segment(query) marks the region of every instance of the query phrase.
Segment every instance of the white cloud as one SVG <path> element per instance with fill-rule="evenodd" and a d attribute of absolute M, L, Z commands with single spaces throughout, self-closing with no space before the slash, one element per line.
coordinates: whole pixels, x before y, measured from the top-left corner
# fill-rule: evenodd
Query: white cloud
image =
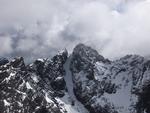
<path fill-rule="evenodd" d="M 75 0 L 77 1 L 69 0 L 12 0 L 14 1 L 6 0 L 0 0 L 0 29 L 1 33 L 9 34 L 9 37 L 4 38 L 0 38 L 0 45 L 4 39 L 6 41 L 5 46 L 1 47 L 0 55 L 5 55 L 9 55 L 8 54 L 13 56 L 18 55 L 27 55 L 24 57 L 29 57 L 33 56 L 34 58 L 41 57 L 45 57 L 49 56 L 59 50 L 66 47 L 70 52 L 76 44 L 81 42 L 90 45 L 95 48 L 103 55 L 109 58 L 114 58 L 122 56 L 126 54 L 138 54 L 146 56 L 150 55 L 149 49 L 150 37 L 150 18 L 149 14 L 150 10 L 150 0 L 86 0 Z"/>
<path fill-rule="evenodd" d="M 134 4 L 128 6 L 127 11 L 122 14 L 119 14 L 119 15 L 116 21 L 117 24 L 116 24 L 113 26 L 117 25 L 116 28 L 114 28 L 113 32 L 114 34 L 112 42 L 108 45 L 107 44 L 107 48 L 104 48 L 103 53 L 104 54 L 109 57 L 110 56 L 112 55 L 112 57 L 117 56 L 117 55 L 120 56 L 127 54 L 132 54 L 130 53 L 136 54 L 140 54 L 145 56 L 149 56 L 150 54 L 149 50 L 150 46 L 149 47 L 150 39 L 150 20 L 149 22 L 150 16 L 147 14 L 149 14 L 150 8 L 150 2 L 148 1 L 143 1 L 145 2 L 141 2 Z M 112 52 L 115 51 L 117 52 Z"/>
<path fill-rule="evenodd" d="M 12 52 L 13 51 L 12 48 L 12 43 L 11 39 L 8 35 L 4 35 L 4 34 L 0 36 L 0 51 L 1 55 L 7 54 Z"/>

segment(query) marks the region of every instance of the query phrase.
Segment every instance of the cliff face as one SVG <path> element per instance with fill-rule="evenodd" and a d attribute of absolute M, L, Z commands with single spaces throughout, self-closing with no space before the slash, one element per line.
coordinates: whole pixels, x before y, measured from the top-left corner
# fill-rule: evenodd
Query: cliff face
<path fill-rule="evenodd" d="M 82 44 L 78 44 L 74 49 L 72 54 L 68 58 L 68 54 L 66 50 L 59 53 L 50 59 L 39 59 L 35 60 L 32 64 L 25 65 L 24 61 L 22 57 L 16 58 L 12 61 L 8 61 L 5 57 L 0 59 L 0 113 L 150 113 L 150 61 L 141 56 L 135 55 L 128 55 L 115 61 L 111 61 L 107 59 L 102 56 L 95 50 L 90 47 L 86 46 Z"/>
<path fill-rule="evenodd" d="M 73 52 L 72 57 L 71 69 L 73 74 L 74 88 L 75 93 L 77 97 L 85 106 L 91 113 L 141 113 L 145 112 L 149 113 L 149 107 L 150 107 L 148 103 L 149 102 L 149 98 L 148 93 L 149 95 L 148 87 L 149 89 L 150 71 L 150 62 L 144 58 L 140 56 L 134 55 L 128 55 L 118 60 L 114 61 L 110 61 L 99 55 L 96 51 L 89 47 L 88 47 L 81 44 L 77 46 L 76 47 Z"/>
<path fill-rule="evenodd" d="M 64 74 L 63 65 L 65 62 L 67 58 L 67 53 L 66 51 L 62 53 L 55 56 L 51 59 L 39 59 L 37 60 L 33 63 L 29 65 L 25 66 L 23 58 L 16 58 L 8 63 L 4 65 L 0 66 L 0 113 L 64 113 L 64 112 L 59 104 L 56 100 L 55 97 L 60 97 L 64 96 L 65 88 Z"/>

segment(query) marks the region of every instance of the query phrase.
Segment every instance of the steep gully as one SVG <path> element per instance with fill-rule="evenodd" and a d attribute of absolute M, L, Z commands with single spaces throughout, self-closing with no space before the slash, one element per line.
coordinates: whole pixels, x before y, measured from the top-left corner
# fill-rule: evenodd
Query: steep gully
<path fill-rule="evenodd" d="M 64 65 L 64 68 L 66 73 L 65 77 L 66 85 L 68 90 L 68 94 L 71 100 L 72 102 L 73 100 L 75 111 L 72 111 L 72 113 L 90 113 L 88 111 L 81 102 L 78 101 L 74 93 L 73 88 L 72 73 L 70 70 L 70 66 L 71 56 L 70 56 Z"/>

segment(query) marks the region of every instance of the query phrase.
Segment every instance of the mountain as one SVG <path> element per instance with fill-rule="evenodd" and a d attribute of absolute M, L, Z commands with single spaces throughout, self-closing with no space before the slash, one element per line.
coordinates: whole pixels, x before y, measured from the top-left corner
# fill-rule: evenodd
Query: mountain
<path fill-rule="evenodd" d="M 107 59 L 102 56 L 95 50 L 83 44 L 78 44 L 73 51 L 69 56 L 67 50 L 62 51 L 53 57 L 45 59 L 37 59 L 32 64 L 26 65 L 23 57 L 17 57 L 10 61 L 5 58 L 0 58 L 0 113 L 150 113 L 150 60 L 140 56 L 136 55 L 128 55 L 117 60 L 113 61 Z"/>

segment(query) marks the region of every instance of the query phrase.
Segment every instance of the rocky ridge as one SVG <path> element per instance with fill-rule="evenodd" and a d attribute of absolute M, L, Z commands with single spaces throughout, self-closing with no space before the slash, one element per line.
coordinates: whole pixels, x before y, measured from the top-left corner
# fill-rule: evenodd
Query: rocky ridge
<path fill-rule="evenodd" d="M 67 50 L 65 50 L 59 53 L 52 58 L 42 59 L 38 59 L 29 65 L 25 65 L 23 57 L 18 57 L 10 61 L 5 58 L 0 58 L 0 113 L 89 113 L 150 113 L 150 81 L 150 62 L 149 60 L 137 55 L 128 55 L 119 59 L 120 60 L 111 61 L 107 59 L 102 56 L 95 50 L 83 44 L 78 44 L 74 49 L 71 55 L 69 57 Z"/>

